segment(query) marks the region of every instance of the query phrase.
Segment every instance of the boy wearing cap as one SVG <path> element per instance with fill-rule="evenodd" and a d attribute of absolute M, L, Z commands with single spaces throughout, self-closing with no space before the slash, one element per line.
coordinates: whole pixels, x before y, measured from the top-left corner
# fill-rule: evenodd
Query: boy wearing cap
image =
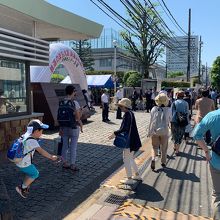
<path fill-rule="evenodd" d="M 32 160 L 35 150 L 39 153 L 45 157 L 54 161 L 58 160 L 57 159 L 57 156 L 49 154 L 49 153 L 42 148 L 40 146 L 37 140 L 38 139 L 39 139 L 42 134 L 43 130 L 48 128 L 49 126 L 45 124 L 43 124 L 40 120 L 34 119 L 29 122 L 26 133 L 23 135 L 24 147 L 24 158 L 20 162 L 16 164 L 22 172 L 26 175 L 24 180 L 22 184 L 16 187 L 16 191 L 22 196 L 20 197 L 26 198 L 29 191 L 30 186 L 33 182 L 39 176 L 39 172 L 36 168 L 34 164 L 32 164 Z"/>

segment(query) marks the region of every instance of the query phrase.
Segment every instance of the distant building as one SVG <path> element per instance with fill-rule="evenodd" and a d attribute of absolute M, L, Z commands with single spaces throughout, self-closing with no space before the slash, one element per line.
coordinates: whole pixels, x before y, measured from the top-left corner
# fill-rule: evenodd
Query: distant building
<path fill-rule="evenodd" d="M 90 39 L 89 41 L 91 45 L 92 53 L 94 61 L 94 67 L 93 65 L 94 70 L 99 71 L 114 71 L 115 47 L 116 49 L 116 70 L 119 71 L 124 71 L 124 72 L 132 70 L 137 71 L 143 74 L 143 70 L 140 65 L 137 59 L 126 49 L 125 49 L 127 44 L 120 35 L 120 32 L 113 30 L 115 29 L 109 28 L 111 29 L 103 29 L 103 30 L 99 38 L 94 39 Z M 149 73 L 149 78 L 154 79 L 161 78 L 165 78 L 166 68 L 158 64 L 154 64 L 149 70 L 150 74 Z M 61 66 L 55 70 L 56 72 L 65 75 L 66 70 Z M 70 41 L 61 42 L 71 47 L 73 43 Z M 117 46 L 113 45 L 114 40 Z"/>
<path fill-rule="evenodd" d="M 126 43 L 120 35 L 120 33 L 116 31 L 111 28 L 112 29 L 104 29 L 100 37 L 96 39 L 92 39 L 90 40 L 94 62 L 95 63 L 93 67 L 95 70 L 114 70 L 114 59 L 115 47 L 116 49 L 116 70 L 119 71 L 126 71 L 133 70 L 141 72 L 140 65 L 139 67 L 138 62 L 136 58 L 125 49 L 126 45 Z M 114 46 L 114 42 L 115 40 L 115 44 Z"/>
<path fill-rule="evenodd" d="M 178 36 L 180 37 L 171 38 L 170 40 L 172 47 L 173 48 L 166 48 L 166 58 L 167 68 L 168 72 L 175 72 L 179 71 L 184 73 L 185 74 L 187 73 L 188 53 L 188 37 L 186 36 Z M 198 50 L 199 40 L 198 36 L 191 36 L 190 60 L 190 76 L 193 76 L 198 75 Z"/>

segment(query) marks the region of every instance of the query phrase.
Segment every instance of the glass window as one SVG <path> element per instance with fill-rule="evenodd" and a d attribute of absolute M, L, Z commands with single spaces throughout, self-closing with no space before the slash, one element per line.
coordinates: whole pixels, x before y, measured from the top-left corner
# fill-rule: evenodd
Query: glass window
<path fill-rule="evenodd" d="M 23 112 L 23 113 L 28 111 L 27 108 L 27 101 L 26 82 L 25 63 L 16 61 L 1 59 L 0 57 L 0 117 L 7 117 L 10 115 L 18 115 L 18 114 Z"/>
<path fill-rule="evenodd" d="M 112 65 L 112 59 L 108 58 L 106 59 L 100 59 L 100 67 L 111 67 Z"/>

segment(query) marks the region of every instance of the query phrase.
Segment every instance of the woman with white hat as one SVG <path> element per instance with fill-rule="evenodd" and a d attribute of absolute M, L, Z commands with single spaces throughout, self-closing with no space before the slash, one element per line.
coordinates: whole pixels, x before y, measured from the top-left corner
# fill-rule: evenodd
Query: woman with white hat
<path fill-rule="evenodd" d="M 167 107 L 169 103 L 169 99 L 165 93 L 161 93 L 155 97 L 155 100 L 156 106 L 153 107 L 150 114 L 151 114 L 150 122 L 148 132 L 148 137 L 151 137 L 153 150 L 152 148 L 152 154 L 151 169 L 154 170 L 155 168 L 155 159 L 157 155 L 160 146 L 161 154 L 161 165 L 162 167 L 166 167 L 167 150 L 168 146 L 169 131 L 168 127 L 171 119 L 171 111 L 169 107 Z"/>
<path fill-rule="evenodd" d="M 121 183 L 128 184 L 133 184 L 135 179 L 136 180 L 141 180 L 141 178 L 138 172 L 138 168 L 136 162 L 135 164 L 134 156 L 134 152 L 138 151 L 141 146 L 141 141 L 139 136 L 137 127 L 135 117 L 132 111 L 131 110 L 131 101 L 127 98 L 122 98 L 117 105 L 118 105 L 125 114 L 124 114 L 122 122 L 119 130 L 115 131 L 110 137 L 109 135 L 109 139 L 113 139 L 114 138 L 118 135 L 122 133 L 126 133 L 128 136 L 129 143 L 127 144 L 127 148 L 123 148 L 123 159 L 127 176 L 127 178 L 120 181 Z M 134 173 L 133 177 L 132 175 L 132 168 L 134 172 Z"/>

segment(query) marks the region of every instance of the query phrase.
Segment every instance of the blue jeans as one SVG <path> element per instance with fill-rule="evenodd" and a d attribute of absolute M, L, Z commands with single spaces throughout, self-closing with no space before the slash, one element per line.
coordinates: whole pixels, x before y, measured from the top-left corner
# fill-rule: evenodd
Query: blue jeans
<path fill-rule="evenodd" d="M 64 162 L 67 162 L 67 155 L 68 147 L 70 150 L 70 164 L 75 164 L 76 162 L 76 158 L 77 144 L 79 136 L 79 127 L 76 128 L 78 129 L 67 128 L 63 128 L 63 137 L 62 135 L 63 141 L 62 154 L 62 158 Z"/>

